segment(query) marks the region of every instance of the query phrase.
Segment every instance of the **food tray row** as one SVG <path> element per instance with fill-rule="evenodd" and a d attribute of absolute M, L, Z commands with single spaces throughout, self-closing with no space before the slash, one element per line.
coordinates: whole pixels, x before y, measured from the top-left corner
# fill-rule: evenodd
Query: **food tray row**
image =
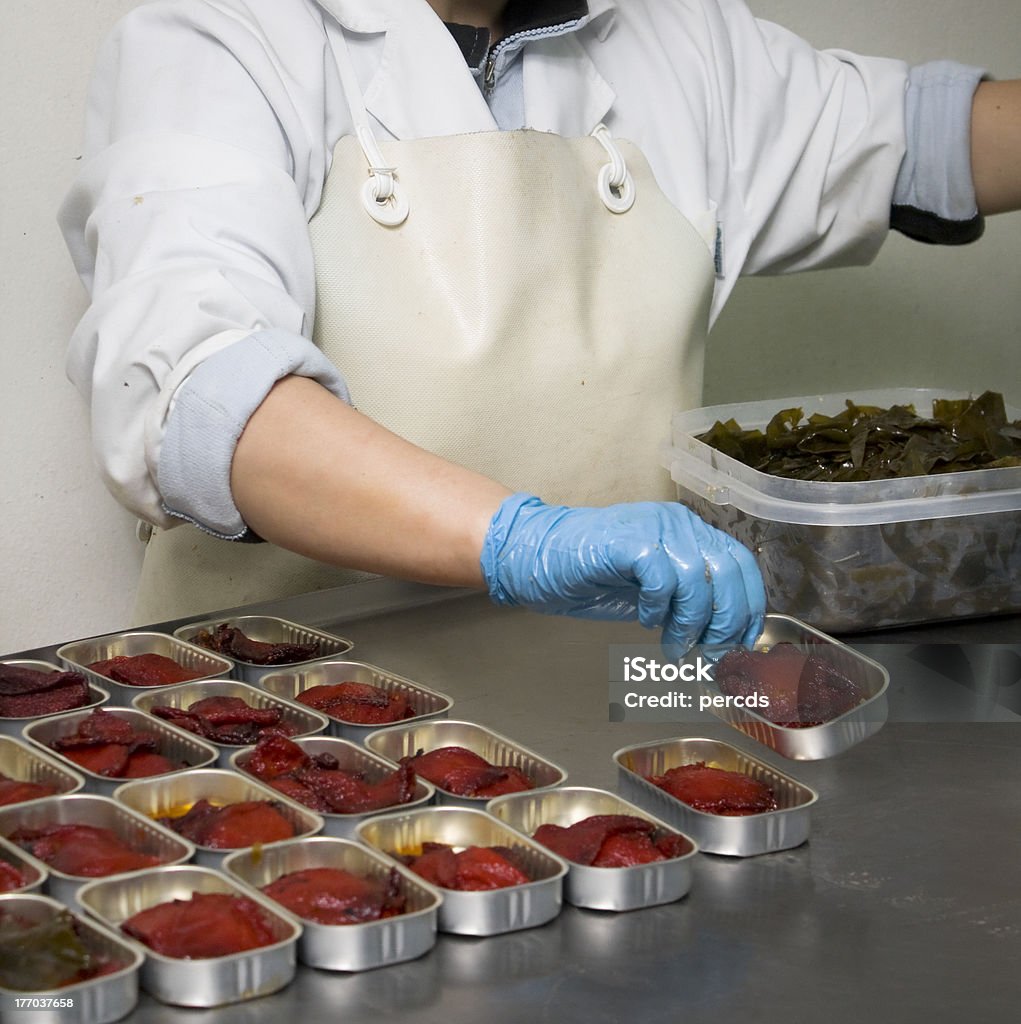
<path fill-rule="evenodd" d="M 416 713 L 403 724 L 421 723 L 428 737 L 428 720 L 447 718 L 453 703 L 449 696 L 370 664 L 336 659 L 336 648 L 351 649 L 350 641 L 322 634 L 333 645 L 325 660 L 290 666 L 256 666 L 260 671 L 246 675 L 255 685 L 211 677 L 238 674 L 237 664 L 217 657 L 179 637 L 194 636 L 218 620 L 184 626 L 174 635 L 142 632 L 124 633 L 65 645 L 57 652 L 63 664 L 89 676 L 89 693 L 93 700 L 79 711 L 91 711 L 113 697 L 115 703 L 128 703 L 145 713 L 162 704 L 182 711 L 204 697 L 239 697 L 255 708 L 279 707 L 297 737 L 324 732 L 363 743 L 378 724 L 358 724 L 316 712 L 300 702 L 302 693 L 310 688 L 348 682 L 370 685 L 388 694 L 406 697 Z M 821 724 L 799 727 L 776 723 L 752 710 L 714 705 L 711 710 L 721 719 L 784 756 L 796 760 L 812 760 L 835 756 L 872 735 L 886 722 L 888 674 L 882 666 L 823 633 L 787 615 L 769 614 L 756 649 L 765 650 L 786 643 L 830 666 L 857 687 L 862 699 L 855 707 Z M 187 668 L 210 671 L 204 679 L 157 688 L 129 686 L 93 672 L 88 666 L 108 658 L 139 653 L 164 654 Z M 269 617 L 248 616 L 229 621 L 244 624 L 251 634 L 276 638 L 306 637 L 315 631 Z M 40 721 L 56 717 L 52 714 L 33 718 L 0 718 L 0 731 L 18 735 L 40 729 Z M 224 767 L 236 748 L 214 742 L 217 763 Z M 6 662 L 55 672 L 59 668 L 46 662 Z M 718 698 L 720 689 L 712 681 L 700 683 L 703 693 Z M 387 749 L 378 751 L 394 760 L 415 751 L 406 749 L 397 755 Z"/>

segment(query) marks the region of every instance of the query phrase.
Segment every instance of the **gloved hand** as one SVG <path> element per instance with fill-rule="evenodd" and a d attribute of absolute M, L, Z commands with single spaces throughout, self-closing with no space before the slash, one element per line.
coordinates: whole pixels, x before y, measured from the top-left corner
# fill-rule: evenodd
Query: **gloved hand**
<path fill-rule="evenodd" d="M 492 600 L 499 605 L 522 605 L 540 612 L 595 619 L 638 620 L 646 628 L 663 627 L 663 645 L 685 652 L 697 643 L 754 642 L 762 630 L 766 599 L 760 574 L 750 550 L 676 503 L 645 502 L 597 508 L 552 507 L 525 493 L 506 498 L 492 519 L 482 548 L 481 567 Z"/>

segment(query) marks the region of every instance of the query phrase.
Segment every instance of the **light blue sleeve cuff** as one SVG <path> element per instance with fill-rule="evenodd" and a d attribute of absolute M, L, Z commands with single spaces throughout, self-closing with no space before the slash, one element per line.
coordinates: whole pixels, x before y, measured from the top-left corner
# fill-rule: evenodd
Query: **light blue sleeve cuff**
<path fill-rule="evenodd" d="M 892 227 L 920 240 L 945 244 L 959 244 L 972 241 L 981 235 L 983 223 L 978 211 L 971 170 L 970 145 L 971 108 L 975 89 L 986 74 L 984 70 L 948 61 L 935 61 L 910 68 L 905 102 L 906 134 L 906 153 L 895 184 L 891 222 Z"/>
<path fill-rule="evenodd" d="M 309 339 L 279 328 L 255 332 L 204 360 L 178 389 L 165 429 L 159 456 L 157 480 L 166 513 L 189 521 L 211 534 L 229 540 L 259 539 L 249 532 L 233 500 L 229 485 L 231 464 L 236 444 L 247 422 L 277 381 L 290 374 L 313 378 L 339 398 L 350 404 L 348 388 L 339 372 Z"/>

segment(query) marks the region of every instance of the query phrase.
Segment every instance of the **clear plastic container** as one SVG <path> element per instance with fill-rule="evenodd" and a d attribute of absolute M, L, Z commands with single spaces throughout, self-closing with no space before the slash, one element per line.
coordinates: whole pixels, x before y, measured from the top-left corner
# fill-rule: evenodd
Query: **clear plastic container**
<path fill-rule="evenodd" d="M 770 608 L 829 632 L 848 632 L 894 625 L 1009 613 L 1021 610 L 1021 467 L 980 470 L 888 480 L 838 483 L 784 479 L 759 472 L 695 439 L 719 420 L 735 419 L 743 428 L 763 428 L 782 408 L 801 407 L 806 417 L 815 412 L 837 414 L 848 399 L 867 406 L 913 405 L 920 415 L 930 414 L 933 398 L 967 398 L 969 393 L 953 389 L 891 388 L 704 407 L 673 416 L 672 439 L 660 453 L 676 484 L 680 501 L 711 523 L 752 548 L 764 576 Z M 1007 408 L 1009 419 L 1021 419 L 1021 411 Z"/>

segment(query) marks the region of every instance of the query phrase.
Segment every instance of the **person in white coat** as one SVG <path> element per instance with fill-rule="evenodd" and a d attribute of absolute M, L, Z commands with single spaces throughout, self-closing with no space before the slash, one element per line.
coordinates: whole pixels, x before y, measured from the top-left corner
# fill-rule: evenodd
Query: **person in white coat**
<path fill-rule="evenodd" d="M 340 567 L 487 589 L 495 601 L 553 612 L 642 620 L 674 644 L 755 638 L 765 598 L 752 555 L 668 499 L 669 479 L 653 455 L 673 411 L 699 401 L 704 334 L 739 276 L 869 261 L 892 226 L 927 241 L 961 243 L 979 236 L 983 214 L 1021 206 L 1018 82 L 985 82 L 983 70 L 943 62 L 912 69 L 897 61 L 815 50 L 780 27 L 755 19 L 740 0 L 510 0 L 151 0 L 120 22 L 100 55 L 89 99 L 87 162 L 60 211 L 61 228 L 93 302 L 72 339 L 68 373 L 89 399 L 99 464 L 114 494 L 156 531 L 148 546 L 138 619 L 146 622 L 333 585 Z"/>

